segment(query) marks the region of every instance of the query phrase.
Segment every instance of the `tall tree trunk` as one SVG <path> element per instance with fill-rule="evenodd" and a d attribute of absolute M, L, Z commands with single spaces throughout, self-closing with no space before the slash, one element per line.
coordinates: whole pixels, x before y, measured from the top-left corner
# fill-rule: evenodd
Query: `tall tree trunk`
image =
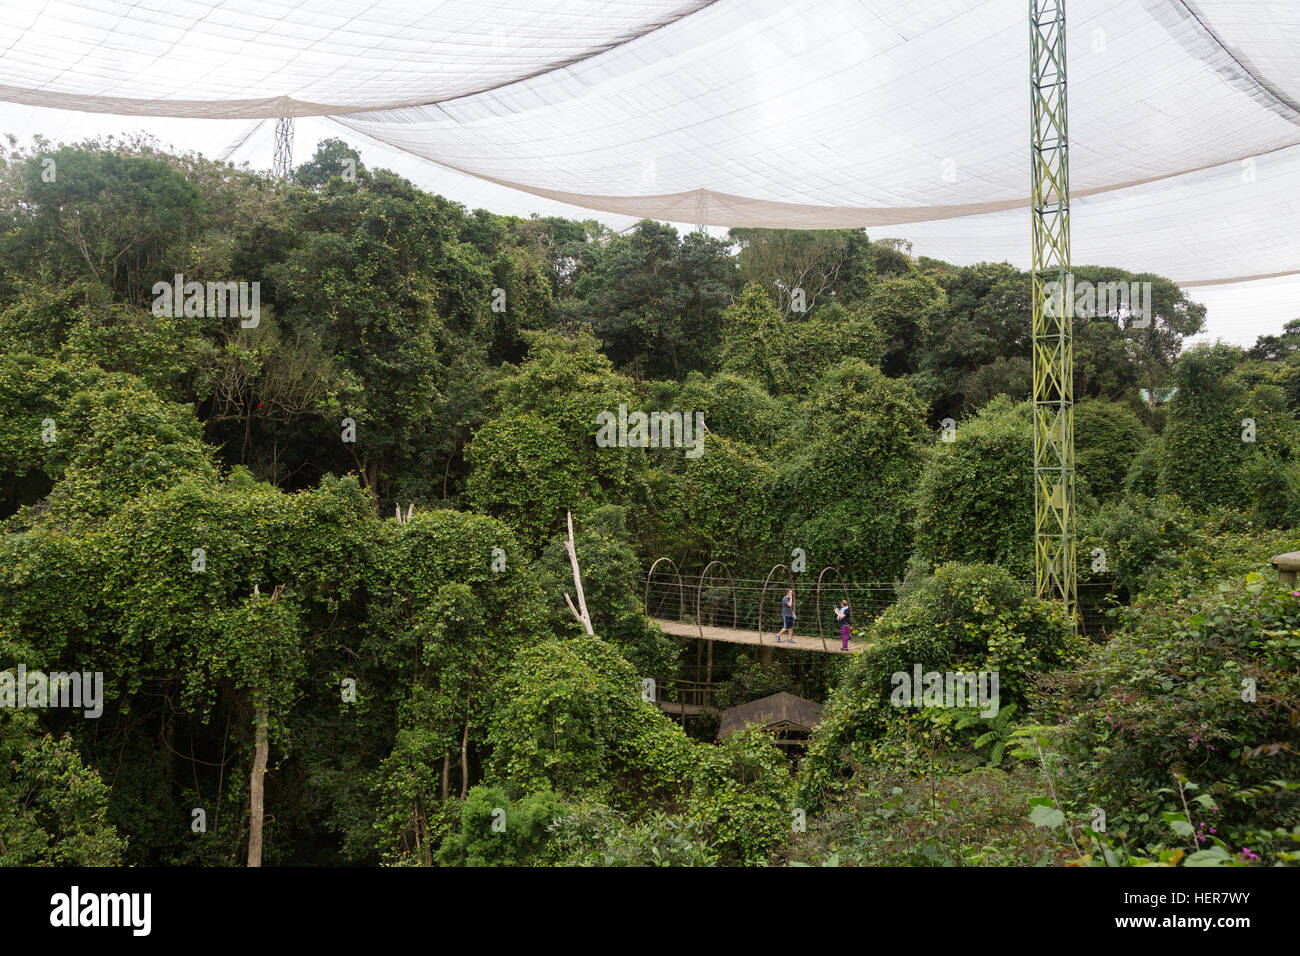
<path fill-rule="evenodd" d="M 468 784 L 468 767 L 467 750 L 469 730 L 469 722 L 467 717 L 462 738 L 461 751 L 461 768 L 462 772 L 461 795 L 462 800 L 467 796 Z"/>
<path fill-rule="evenodd" d="M 255 749 L 250 786 L 250 828 L 248 862 L 248 867 L 260 867 L 262 861 L 264 805 L 264 780 L 268 758 L 268 706 L 264 696 L 259 693 L 254 697 Z"/>
<path fill-rule="evenodd" d="M 379 484 L 380 463 L 376 460 L 371 460 L 366 463 L 364 475 L 367 491 L 371 498 L 376 517 L 379 513 L 379 501 L 380 497 Z"/>
<path fill-rule="evenodd" d="M 449 796 L 449 781 L 450 753 L 445 753 L 443 761 L 441 783 L 441 800 L 445 804 Z"/>

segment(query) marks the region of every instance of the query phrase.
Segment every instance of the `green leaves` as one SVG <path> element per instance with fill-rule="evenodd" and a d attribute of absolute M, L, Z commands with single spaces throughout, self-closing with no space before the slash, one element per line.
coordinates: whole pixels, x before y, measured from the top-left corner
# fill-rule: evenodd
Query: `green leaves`
<path fill-rule="evenodd" d="M 1065 815 L 1060 809 L 1056 808 L 1051 798 L 1033 798 L 1030 800 L 1031 808 L 1029 819 L 1034 825 L 1047 828 L 1054 829 L 1061 827 L 1065 822 Z"/>
<path fill-rule="evenodd" d="M 1161 814 L 1163 820 L 1173 831 L 1178 836 L 1184 838 L 1192 838 L 1195 834 L 1195 829 L 1181 812 L 1173 811 L 1166 811 Z"/>

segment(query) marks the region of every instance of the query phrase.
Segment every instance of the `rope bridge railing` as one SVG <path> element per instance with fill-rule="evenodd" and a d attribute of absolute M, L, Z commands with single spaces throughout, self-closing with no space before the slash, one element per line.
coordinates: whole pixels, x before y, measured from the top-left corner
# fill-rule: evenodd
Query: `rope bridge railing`
<path fill-rule="evenodd" d="M 763 580 L 736 578 L 725 563 L 714 560 L 704 567 L 698 577 L 684 577 L 674 561 L 665 557 L 653 562 L 647 574 L 644 595 L 646 613 L 649 617 L 695 626 L 701 639 L 706 639 L 705 626 L 757 632 L 759 645 L 774 637 L 782 625 L 781 600 L 788 587 L 795 591 L 795 635 L 821 640 L 825 650 L 828 639 L 839 640 L 832 609 L 843 599 L 849 600 L 856 631 L 896 603 L 896 586 L 893 582 L 846 583 L 835 566 L 824 567 L 815 580 L 795 576 L 785 564 L 774 565 Z M 1102 607 L 1112 587 L 1109 581 L 1080 583 L 1081 606 L 1086 592 L 1094 596 L 1093 606 L 1081 607 L 1080 614 L 1084 632 L 1095 636 L 1104 632 L 1106 620 Z"/>
<path fill-rule="evenodd" d="M 695 625 L 701 639 L 706 639 L 705 626 L 757 632 L 760 645 L 775 637 L 781 627 L 781 601 L 787 589 L 794 588 L 796 621 L 792 634 L 820 640 L 827 650 L 827 639 L 839 640 L 838 629 L 834 626 L 832 610 L 841 598 L 849 600 L 855 622 L 864 623 L 895 603 L 895 589 L 892 583 L 846 583 L 835 567 L 824 568 L 813 582 L 800 582 L 785 564 L 775 565 L 763 580 L 735 578 L 725 563 L 712 560 L 697 577 L 685 578 L 671 558 L 659 558 L 651 565 L 646 578 L 644 609 L 651 618 Z"/>

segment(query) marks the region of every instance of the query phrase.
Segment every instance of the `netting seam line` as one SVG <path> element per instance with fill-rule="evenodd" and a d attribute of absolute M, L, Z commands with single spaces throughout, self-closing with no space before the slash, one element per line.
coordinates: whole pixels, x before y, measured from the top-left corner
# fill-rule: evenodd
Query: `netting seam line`
<path fill-rule="evenodd" d="M 1242 276 L 1222 279 L 1209 279 L 1175 282 L 1174 284 L 1182 288 L 1223 285 L 1241 283 L 1291 276 L 1300 275 L 1300 269 L 1286 271 Z"/>
<path fill-rule="evenodd" d="M 731 204 L 793 214 L 823 213 L 834 216 L 837 221 L 823 225 L 802 225 L 798 228 L 871 228 L 963 218 L 1031 207 L 1031 198 L 1024 198 L 949 205 L 894 207 L 823 206 L 759 199 L 705 189 L 687 190 L 683 192 L 624 196 L 577 193 L 523 184 L 442 161 L 384 138 L 375 131 L 361 130 L 349 122 L 349 117 L 357 114 L 335 114 L 326 118 L 355 132 L 449 170 L 508 188 L 569 205 L 621 215 L 647 216 L 644 210 L 629 213 L 626 203 L 685 202 L 703 198 L 717 201 L 724 208 Z M 1082 199 L 1188 175 L 1299 147 L 1298 141 L 1255 153 L 1210 162 L 1199 166 L 1127 182 L 1071 191 L 1071 199 Z M 1227 277 L 1194 281 L 1205 284 L 1251 281 L 1252 277 Z M 748 222 L 719 221 L 707 215 L 704 225 L 720 226 L 753 225 Z M 677 221 L 687 221 L 670 213 L 649 217 Z M 716 208 L 713 202 L 707 202 L 706 209 Z M 771 228 L 789 228 L 787 223 Z"/>
<path fill-rule="evenodd" d="M 636 33 L 544 66 L 532 72 L 509 78 L 485 87 L 437 99 L 425 99 L 360 107 L 337 104 L 314 103 L 285 96 L 240 100 L 195 100 L 166 102 L 145 99 L 108 97 L 95 94 L 76 94 L 0 85 L 0 100 L 27 105 L 107 114 L 215 118 L 270 118 L 316 116 L 328 116 L 341 113 L 357 114 L 436 106 L 475 96 L 492 93 L 514 85 L 531 81 L 574 66 L 637 41 L 717 4 L 721 0 L 698 0 L 693 4 L 677 13 L 647 25 Z M 217 106 L 237 109 L 232 115 L 211 115 L 208 111 Z M 57 105 L 61 99 L 68 105 Z M 159 111 L 159 105 L 169 107 Z"/>
<path fill-rule="evenodd" d="M 1300 125 L 1300 104 L 1295 103 L 1265 80 L 1241 58 L 1244 56 L 1227 45 L 1206 22 L 1200 12 L 1190 0 L 1171 0 L 1182 7 L 1199 28 L 1240 70 L 1242 74 L 1254 83 L 1256 87 L 1274 101 L 1276 105 L 1286 110 L 1284 116 L 1293 123 Z"/>
<path fill-rule="evenodd" d="M 510 86 L 530 81 L 554 72 L 559 71 L 620 48 L 696 14 L 720 2 L 720 0 L 697 0 L 694 6 L 660 21 L 650 24 L 639 33 L 576 56 L 564 61 L 552 64 L 526 75 L 502 81 L 484 88 L 416 105 L 441 105 L 474 96 L 495 92 Z"/>

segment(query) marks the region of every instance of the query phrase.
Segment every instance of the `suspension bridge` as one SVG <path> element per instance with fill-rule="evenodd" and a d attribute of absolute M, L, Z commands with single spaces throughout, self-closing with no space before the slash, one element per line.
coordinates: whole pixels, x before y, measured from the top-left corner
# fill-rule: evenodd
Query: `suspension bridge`
<path fill-rule="evenodd" d="M 655 559 L 646 575 L 645 611 L 666 634 L 687 638 L 822 653 L 842 653 L 840 630 L 833 611 L 841 599 L 849 600 L 855 633 L 894 601 L 894 587 L 890 584 L 852 584 L 844 581 L 835 567 L 823 568 L 814 583 L 797 583 L 793 572 L 784 563 L 774 566 L 763 581 L 735 578 L 725 563 L 712 560 L 697 577 L 687 581 L 670 558 Z M 782 627 L 781 601 L 787 589 L 794 589 L 796 618 L 793 633 L 778 644 L 776 638 Z M 865 647 L 864 643 L 850 639 L 846 653 L 860 653 Z"/>
<path fill-rule="evenodd" d="M 644 600 L 645 613 L 667 634 L 684 638 L 822 653 L 842 653 L 840 633 L 834 609 L 842 599 L 850 602 L 854 635 L 863 634 L 870 623 L 896 601 L 896 585 L 891 582 L 860 583 L 844 581 L 836 567 L 824 567 L 814 580 L 801 574 L 800 579 L 784 564 L 775 565 L 763 580 L 734 578 L 727 564 L 711 560 L 697 578 L 686 579 L 672 560 L 663 556 L 652 563 L 646 576 Z M 1091 635 L 1104 631 L 1106 616 L 1101 604 L 1114 589 L 1114 581 L 1094 581 L 1079 588 L 1092 594 L 1079 611 L 1083 633 Z M 787 589 L 794 590 L 796 618 L 792 644 L 788 636 L 779 644 L 775 639 L 782 627 L 781 601 Z M 847 653 L 860 653 L 868 644 L 851 639 Z M 1032 589 L 1033 580 L 1024 583 Z"/>

